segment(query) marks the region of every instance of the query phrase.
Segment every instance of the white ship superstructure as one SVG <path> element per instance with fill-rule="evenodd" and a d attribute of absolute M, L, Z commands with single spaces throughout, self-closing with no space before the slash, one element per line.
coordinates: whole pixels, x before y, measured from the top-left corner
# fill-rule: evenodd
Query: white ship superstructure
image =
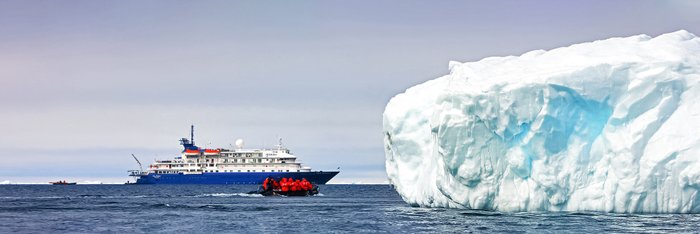
<path fill-rule="evenodd" d="M 183 152 L 181 157 L 177 157 L 172 160 L 156 160 L 156 162 L 150 165 L 148 169 L 149 173 L 162 174 L 174 174 L 178 173 L 189 174 L 214 173 L 221 172 L 311 172 L 311 167 L 304 167 L 297 161 L 297 157 L 292 154 L 289 149 L 282 147 L 281 141 L 279 147 L 275 149 L 206 149 L 202 150 L 188 149 Z"/>

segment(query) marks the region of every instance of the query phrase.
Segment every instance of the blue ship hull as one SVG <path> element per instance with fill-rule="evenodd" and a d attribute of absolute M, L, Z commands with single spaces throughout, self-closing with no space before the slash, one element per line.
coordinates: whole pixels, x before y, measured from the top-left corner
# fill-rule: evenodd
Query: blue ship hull
<path fill-rule="evenodd" d="M 151 173 L 147 175 L 138 176 L 136 184 L 262 184 L 266 177 L 271 177 L 277 180 L 284 178 L 289 178 L 300 179 L 305 178 L 312 183 L 317 184 L 325 184 L 336 175 L 340 172 L 337 171 L 317 171 L 313 172 L 222 172 L 195 174 L 157 174 Z"/>

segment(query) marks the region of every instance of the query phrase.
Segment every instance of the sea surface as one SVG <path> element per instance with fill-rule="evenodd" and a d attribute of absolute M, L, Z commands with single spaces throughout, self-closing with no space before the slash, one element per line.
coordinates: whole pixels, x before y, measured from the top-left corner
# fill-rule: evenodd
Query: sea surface
<path fill-rule="evenodd" d="M 632 214 L 580 213 L 504 213 L 484 211 L 412 207 L 403 202 L 398 194 L 389 185 L 321 185 L 321 196 L 305 197 L 266 197 L 246 194 L 256 186 L 208 185 L 83 185 L 63 186 L 41 185 L 0 185 L 0 233 L 171 233 L 183 231 L 194 233 L 307 233 L 315 232 L 328 233 L 472 233 L 598 233 L 603 232 L 626 233 L 700 233 L 700 214 Z"/>

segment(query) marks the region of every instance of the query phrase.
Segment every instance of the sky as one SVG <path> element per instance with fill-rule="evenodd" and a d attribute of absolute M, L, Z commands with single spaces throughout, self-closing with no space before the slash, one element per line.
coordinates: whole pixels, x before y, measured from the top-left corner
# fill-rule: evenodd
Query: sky
<path fill-rule="evenodd" d="M 593 40 L 641 34 L 653 36 L 682 29 L 700 35 L 700 2 L 693 1 L 334 1 L 93 1 L 0 0 L 0 182 L 25 183 L 43 183 L 53 180 L 114 183 L 128 181 L 127 171 L 138 167 L 129 154 L 134 153 L 145 163 L 177 156 L 181 150 L 177 140 L 188 136 L 190 124 L 194 124 L 196 144 L 205 147 L 228 147 L 241 137 L 249 148 L 274 146 L 279 136 L 306 166 L 319 170 L 340 169 L 340 173 L 331 183 L 386 183 L 382 131 L 382 114 L 388 99 L 412 86 L 448 74 L 448 61 L 476 61 L 486 57 L 516 55 L 538 49 L 550 49 Z"/>

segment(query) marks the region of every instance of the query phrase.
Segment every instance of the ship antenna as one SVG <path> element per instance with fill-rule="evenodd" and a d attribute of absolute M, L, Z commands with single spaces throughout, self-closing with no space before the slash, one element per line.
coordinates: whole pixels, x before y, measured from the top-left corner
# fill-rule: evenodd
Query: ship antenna
<path fill-rule="evenodd" d="M 143 168 L 141 163 L 134 154 L 131 154 L 132 156 L 136 161 L 139 165 L 140 172 L 141 171 L 143 171 Z"/>
<path fill-rule="evenodd" d="M 194 138 L 194 125 L 191 125 L 191 139 L 190 139 L 192 143 L 192 145 L 195 145 Z"/>

